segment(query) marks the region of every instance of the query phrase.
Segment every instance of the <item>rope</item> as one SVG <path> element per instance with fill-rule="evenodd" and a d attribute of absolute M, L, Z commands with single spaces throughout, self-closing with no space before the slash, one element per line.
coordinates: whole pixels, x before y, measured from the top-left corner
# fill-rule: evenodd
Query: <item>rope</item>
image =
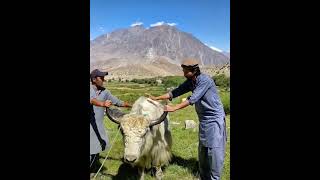
<path fill-rule="evenodd" d="M 114 138 L 109 150 L 106 156 L 99 169 L 93 178 L 93 180 L 97 179 L 96 178 L 96 177 L 102 168 L 105 162 L 108 157 L 114 143 L 116 139 L 118 134 L 119 134 L 120 128 L 119 126 L 116 136 L 114 137 L 116 138 Z"/>

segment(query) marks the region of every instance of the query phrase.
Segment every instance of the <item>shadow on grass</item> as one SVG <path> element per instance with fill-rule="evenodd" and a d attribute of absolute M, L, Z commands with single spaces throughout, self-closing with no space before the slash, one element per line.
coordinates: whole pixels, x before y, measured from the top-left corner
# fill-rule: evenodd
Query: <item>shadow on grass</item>
<path fill-rule="evenodd" d="M 138 168 L 136 167 L 132 167 L 132 166 L 124 162 L 122 157 L 121 159 L 109 157 L 106 159 L 113 160 L 117 160 L 123 162 L 123 163 L 120 166 L 116 175 L 108 174 L 107 171 L 108 170 L 103 167 L 100 172 L 105 176 L 113 180 L 137 180 L 139 179 Z M 199 174 L 198 169 L 198 162 L 195 158 L 185 159 L 179 156 L 177 156 L 173 154 L 169 166 L 173 164 L 180 166 L 186 169 L 196 178 Z M 153 177 L 155 177 L 155 168 L 152 168 L 148 170 L 145 170 L 145 175 L 149 174 Z M 101 164 L 102 163 L 96 163 L 93 168 L 93 172 L 97 172 Z M 165 177 L 165 170 L 167 166 L 163 166 L 162 169 Z M 106 173 L 104 173 L 102 172 L 106 172 Z"/>
<path fill-rule="evenodd" d="M 195 158 L 185 159 L 184 159 L 179 156 L 177 156 L 173 154 L 170 164 L 175 164 L 184 168 L 188 169 L 188 170 L 192 175 L 196 177 L 199 173 L 198 168 L 198 162 Z"/>
<path fill-rule="evenodd" d="M 118 172 L 115 176 L 111 175 L 108 176 L 112 176 L 112 180 L 138 180 L 139 178 L 138 168 L 137 167 L 133 167 L 130 165 L 126 163 L 122 163 L 119 168 L 118 171 Z M 156 172 L 155 168 L 150 168 L 152 169 L 145 169 L 145 176 L 148 175 L 152 176 L 150 177 L 155 177 Z M 163 173 L 165 174 L 165 170 L 166 168 L 164 165 L 162 168 Z"/>
<path fill-rule="evenodd" d="M 138 170 L 136 167 L 132 167 L 132 166 L 126 163 L 122 163 L 124 164 L 121 164 L 118 170 L 118 171 L 117 175 L 113 176 L 112 179 L 113 180 L 137 180 L 139 179 Z"/>
<path fill-rule="evenodd" d="M 132 166 L 126 163 L 122 163 L 119 168 L 117 174 L 115 175 L 108 174 L 109 177 L 113 180 L 137 180 L 139 179 L 138 168 Z M 198 161 L 194 158 L 188 159 L 184 159 L 178 156 L 174 155 L 173 154 L 170 164 L 175 164 L 189 170 L 188 171 L 192 174 L 192 175 L 196 177 L 199 175 L 198 168 Z M 155 168 L 152 168 L 148 170 L 145 170 L 145 175 L 149 174 L 150 175 L 153 177 L 155 177 Z M 163 165 L 162 170 L 165 177 L 165 172 L 166 166 L 164 166 Z"/>

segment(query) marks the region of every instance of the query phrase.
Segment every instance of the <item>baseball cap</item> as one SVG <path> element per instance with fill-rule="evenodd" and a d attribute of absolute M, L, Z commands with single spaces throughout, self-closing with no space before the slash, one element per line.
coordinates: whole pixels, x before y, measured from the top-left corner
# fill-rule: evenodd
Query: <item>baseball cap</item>
<path fill-rule="evenodd" d="M 97 69 L 94 70 L 90 73 L 90 77 L 93 78 L 99 77 L 103 77 L 109 74 L 107 73 L 109 72 L 103 72 Z"/>

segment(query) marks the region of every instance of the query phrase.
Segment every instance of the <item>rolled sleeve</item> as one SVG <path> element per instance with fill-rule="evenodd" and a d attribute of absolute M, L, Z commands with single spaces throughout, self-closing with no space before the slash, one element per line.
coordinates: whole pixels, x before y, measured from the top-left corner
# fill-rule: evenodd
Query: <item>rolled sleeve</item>
<path fill-rule="evenodd" d="M 190 91 L 191 91 L 190 85 L 191 83 L 191 81 L 186 80 L 185 82 L 180 85 L 175 89 L 169 92 L 169 95 L 171 99 L 177 97 L 186 93 Z"/>
<path fill-rule="evenodd" d="M 170 91 L 168 92 L 169 96 L 169 100 L 172 101 L 173 96 L 172 91 Z"/>
<path fill-rule="evenodd" d="M 113 104 L 117 106 L 123 106 L 124 104 L 124 102 L 120 100 L 116 97 L 112 95 L 110 91 L 106 90 L 105 89 L 106 93 L 105 98 L 103 99 L 108 100 L 110 100 L 112 103 Z"/>
<path fill-rule="evenodd" d="M 208 90 L 210 86 L 210 81 L 206 80 L 207 79 L 202 79 L 201 81 L 200 79 L 194 90 L 192 94 L 188 99 L 189 103 L 192 105 L 200 99 L 206 92 Z"/>

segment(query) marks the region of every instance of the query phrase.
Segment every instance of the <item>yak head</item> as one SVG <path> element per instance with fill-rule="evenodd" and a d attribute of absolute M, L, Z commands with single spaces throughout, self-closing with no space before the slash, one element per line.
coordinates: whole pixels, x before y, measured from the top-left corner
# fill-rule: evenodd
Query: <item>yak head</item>
<path fill-rule="evenodd" d="M 124 147 L 124 158 L 125 162 L 132 164 L 132 165 L 136 163 L 144 152 L 144 151 L 148 151 L 148 147 L 150 148 L 152 145 L 152 135 L 150 131 L 152 127 L 163 122 L 166 118 L 168 112 L 163 112 L 163 105 L 158 102 L 145 97 L 140 97 L 133 105 L 130 113 L 126 114 L 118 110 L 114 109 L 106 108 L 106 114 L 109 119 L 115 123 L 119 124 L 123 135 Z"/>

